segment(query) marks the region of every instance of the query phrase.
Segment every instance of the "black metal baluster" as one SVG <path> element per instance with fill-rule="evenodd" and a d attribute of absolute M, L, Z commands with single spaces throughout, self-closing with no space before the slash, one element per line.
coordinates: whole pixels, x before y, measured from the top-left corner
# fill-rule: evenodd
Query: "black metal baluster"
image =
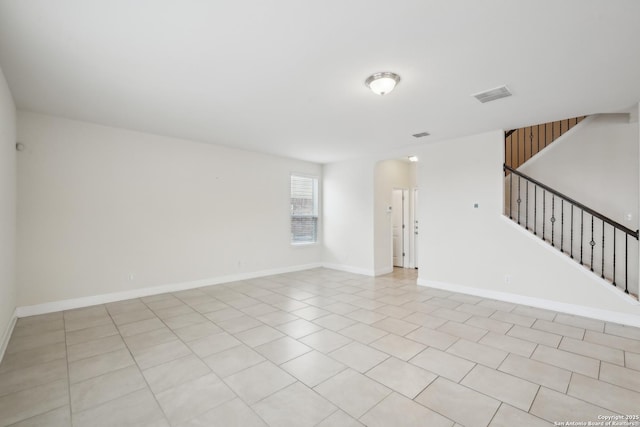
<path fill-rule="evenodd" d="M 628 234 L 625 233 L 625 293 L 629 294 L 628 289 Z"/>
<path fill-rule="evenodd" d="M 613 227 L 613 280 L 612 284 L 617 287 L 616 282 L 616 231 L 617 231 L 615 227 Z"/>
<path fill-rule="evenodd" d="M 543 189 L 543 201 L 542 203 L 543 207 L 543 211 L 542 230 L 542 239 L 545 240 L 545 233 L 546 213 L 546 190 Z"/>
<path fill-rule="evenodd" d="M 534 235 L 537 235 L 537 185 L 534 185 Z"/>
<path fill-rule="evenodd" d="M 602 245 L 601 264 L 601 278 L 605 279 L 604 278 L 604 263 L 605 243 L 605 223 L 606 222 L 602 221 Z"/>
<path fill-rule="evenodd" d="M 518 224 L 521 224 L 520 219 L 520 215 L 521 195 L 521 179 L 519 175 L 518 177 L 518 199 L 516 200 L 517 204 L 518 211 L 517 212 L 517 220 Z"/>
<path fill-rule="evenodd" d="M 564 199 L 560 199 L 561 201 L 561 242 L 560 249 L 563 253 L 564 251 L 564 243 L 563 245 L 564 239 Z"/>
<path fill-rule="evenodd" d="M 513 221 L 512 208 L 512 187 L 513 173 L 510 173 L 509 188 L 509 216 Z"/>
<path fill-rule="evenodd" d="M 580 262 L 583 266 L 583 243 L 584 239 L 583 235 L 584 227 L 584 210 L 581 209 L 581 228 L 580 247 Z"/>
<path fill-rule="evenodd" d="M 573 260 L 573 236 L 574 230 L 573 232 L 574 226 L 574 207 L 572 203 L 571 208 L 571 219 L 570 238 L 570 255 Z"/>
<path fill-rule="evenodd" d="M 593 273 L 594 269 L 593 267 L 594 249 L 595 244 L 594 237 L 594 218 L 592 214 L 591 227 L 591 240 L 589 243 L 591 247 L 590 264 L 590 269 Z"/>
<path fill-rule="evenodd" d="M 530 181 L 526 180 L 526 186 L 525 213 L 525 227 L 528 231 L 528 215 L 529 207 L 528 209 L 529 191 L 529 182 Z"/>
<path fill-rule="evenodd" d="M 552 215 L 550 219 L 551 224 L 552 228 L 552 232 L 551 243 L 553 247 L 555 247 L 554 238 L 555 220 L 556 222 L 555 215 L 555 195 L 552 194 Z"/>

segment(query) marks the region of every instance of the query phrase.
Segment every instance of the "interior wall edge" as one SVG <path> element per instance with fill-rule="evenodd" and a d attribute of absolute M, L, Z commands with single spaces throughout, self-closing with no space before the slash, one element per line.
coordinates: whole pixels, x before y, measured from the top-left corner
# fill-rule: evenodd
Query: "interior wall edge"
<path fill-rule="evenodd" d="M 375 276 L 379 276 L 391 273 L 393 272 L 394 268 L 393 266 L 389 267 L 386 267 L 378 269 L 375 270 Z"/>
<path fill-rule="evenodd" d="M 0 364 L 2 361 L 5 353 L 10 339 L 16 324 L 18 318 L 17 311 L 17 307 L 13 313 L 12 317 L 7 326 L 4 332 L 0 341 Z"/>

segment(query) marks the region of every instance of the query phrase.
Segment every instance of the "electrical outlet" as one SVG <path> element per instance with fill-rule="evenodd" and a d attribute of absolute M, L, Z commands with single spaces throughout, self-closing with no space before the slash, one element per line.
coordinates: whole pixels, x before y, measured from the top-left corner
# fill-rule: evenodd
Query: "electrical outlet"
<path fill-rule="evenodd" d="M 511 275 L 505 275 L 504 278 L 504 283 L 508 285 L 509 284 L 511 284 L 512 279 Z"/>
<path fill-rule="evenodd" d="M 133 273 L 130 273 L 128 276 L 128 280 L 131 281 L 133 281 L 135 277 Z"/>

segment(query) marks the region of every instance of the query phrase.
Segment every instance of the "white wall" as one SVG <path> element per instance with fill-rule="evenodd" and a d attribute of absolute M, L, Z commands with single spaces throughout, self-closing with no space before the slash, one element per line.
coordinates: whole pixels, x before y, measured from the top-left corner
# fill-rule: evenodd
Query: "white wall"
<path fill-rule="evenodd" d="M 7 338 L 5 334 L 11 324 L 16 304 L 16 272 L 15 268 L 16 248 L 16 111 L 12 96 L 1 69 L 0 72 L 0 359 L 2 358 L 3 348 L 3 341 Z"/>
<path fill-rule="evenodd" d="M 598 309 L 640 316 L 640 305 L 632 305 L 594 278 L 580 266 L 502 216 L 503 202 L 503 131 L 496 131 L 479 135 L 427 145 L 416 151 L 420 158 L 418 166 L 419 208 L 420 233 L 419 238 L 419 283 L 424 284 L 439 282 L 463 286 L 485 292 L 500 292 L 586 307 L 594 312 Z M 505 275 L 510 275 L 510 283 L 505 283 Z M 480 208 L 474 209 L 474 203 L 478 203 Z"/>
<path fill-rule="evenodd" d="M 638 228 L 638 186 L 639 174 L 638 151 L 638 121 L 630 122 L 628 114 L 604 114 L 590 117 L 586 119 L 539 154 L 518 169 L 532 177 L 626 226 L 634 230 Z M 633 215 L 630 221 L 625 218 L 627 214 Z"/>
<path fill-rule="evenodd" d="M 327 266 L 357 273 L 371 275 L 375 275 L 374 266 L 374 169 L 375 161 L 368 159 L 360 159 L 328 164 L 324 166 L 323 175 L 323 234 L 324 248 L 323 261 Z"/>
<path fill-rule="evenodd" d="M 18 116 L 18 136 L 27 149 L 18 156 L 18 304 L 22 306 L 169 284 L 188 282 L 320 263 L 322 244 L 293 248 L 289 242 L 289 178 L 291 171 L 321 176 L 323 166 L 289 159 L 41 115 L 20 112 Z"/>
<path fill-rule="evenodd" d="M 390 273 L 393 269 L 392 256 L 392 214 L 387 211 L 387 207 L 392 205 L 392 192 L 393 188 L 412 190 L 415 186 L 415 174 L 411 173 L 415 167 L 413 163 L 400 160 L 387 160 L 378 162 L 375 166 L 374 175 L 374 250 L 375 270 L 376 274 Z M 410 199 L 413 192 L 409 190 Z"/>

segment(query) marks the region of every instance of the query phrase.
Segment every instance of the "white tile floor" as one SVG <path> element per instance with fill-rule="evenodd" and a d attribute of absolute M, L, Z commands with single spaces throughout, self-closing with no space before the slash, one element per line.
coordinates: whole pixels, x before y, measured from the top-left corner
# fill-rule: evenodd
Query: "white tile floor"
<path fill-rule="evenodd" d="M 415 270 L 399 270 L 377 279 L 324 269 L 318 269 L 19 319 L 0 367 L 0 425 L 31 426 L 409 426 L 550 426 L 555 421 L 596 421 L 601 415 L 640 414 L 640 329 L 628 327 L 517 305 L 415 286 Z"/>

